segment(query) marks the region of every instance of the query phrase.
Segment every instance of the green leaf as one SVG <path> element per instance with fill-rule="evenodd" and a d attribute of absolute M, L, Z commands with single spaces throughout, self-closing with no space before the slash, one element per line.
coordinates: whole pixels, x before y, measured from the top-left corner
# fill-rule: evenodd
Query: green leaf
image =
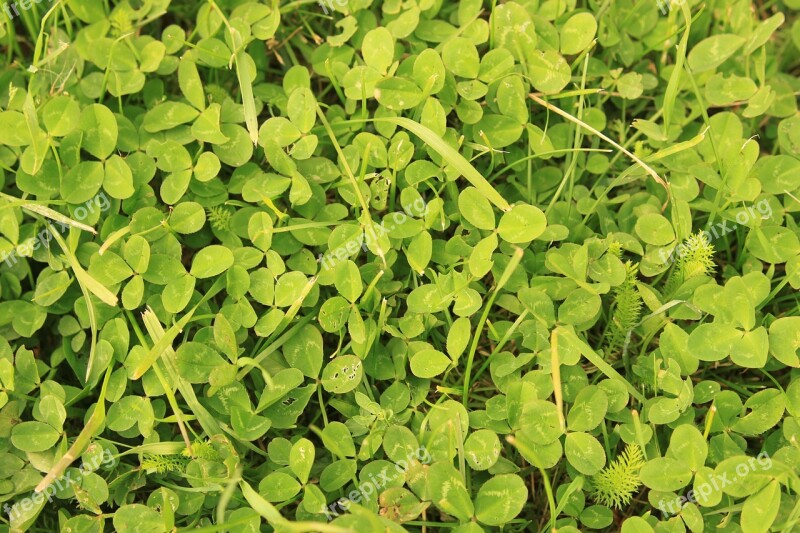
<path fill-rule="evenodd" d="M 670 444 L 665 456 L 680 461 L 695 472 L 704 466 L 708 452 L 708 447 L 705 438 L 695 426 L 687 424 L 682 424 L 675 429 L 670 439 Z"/>
<path fill-rule="evenodd" d="M 74 204 L 81 204 L 91 200 L 96 196 L 102 185 L 105 177 L 103 166 L 100 162 L 92 161 L 86 161 L 80 163 L 75 167 L 64 175 L 61 181 L 61 196 L 68 202 Z"/>
<path fill-rule="evenodd" d="M 362 46 L 362 54 L 367 65 L 382 73 L 386 73 L 387 69 L 393 63 L 394 49 L 394 38 L 389 30 L 383 27 L 378 27 L 366 33 Z"/>
<path fill-rule="evenodd" d="M 197 342 L 189 342 L 181 345 L 176 352 L 178 369 L 182 377 L 190 383 L 208 383 L 210 374 L 217 368 L 226 364 L 224 359 L 213 349 L 207 345 Z"/>
<path fill-rule="evenodd" d="M 735 421 L 732 427 L 733 431 L 746 436 L 753 436 L 762 434 L 777 424 L 782 418 L 785 408 L 785 395 L 778 390 L 774 389 L 767 389 L 758 392 L 748 398 L 743 406 L 751 412 Z"/>
<path fill-rule="evenodd" d="M 689 53 L 687 59 L 688 65 L 694 73 L 698 73 L 714 69 L 730 57 L 741 47 L 745 44 L 746 39 L 734 34 L 727 34 L 723 33 L 711 36 L 704 39 L 694 46 Z"/>
<path fill-rule="evenodd" d="M 106 107 L 100 104 L 93 104 L 85 108 L 81 114 L 80 123 L 80 128 L 83 133 L 82 148 L 98 159 L 105 159 L 112 154 L 117 145 L 118 135 L 118 131 L 117 120 L 111 111 Z"/>
<path fill-rule="evenodd" d="M 213 103 L 206 108 L 202 112 L 195 120 L 191 129 L 192 134 L 197 140 L 213 144 L 226 144 L 230 139 L 221 130 L 221 109 L 220 104 Z"/>
<path fill-rule="evenodd" d="M 650 213 L 637 218 L 635 227 L 637 233 L 645 243 L 657 246 L 664 246 L 675 241 L 675 233 L 669 221 L 663 215 Z"/>
<path fill-rule="evenodd" d="M 265 417 L 259 416 L 238 405 L 231 406 L 231 425 L 236 434 L 236 436 L 246 441 L 252 441 L 260 439 L 270 428 L 272 424 L 270 419 Z"/>
<path fill-rule="evenodd" d="M 204 248 L 197 253 L 193 259 L 190 274 L 199 279 L 209 278 L 217 275 L 227 270 L 234 262 L 234 256 L 230 249 L 220 245 L 213 245 Z"/>
<path fill-rule="evenodd" d="M 308 323 L 300 329 L 291 338 L 286 341 L 283 350 L 284 357 L 291 366 L 299 370 L 306 376 L 313 379 L 317 378 L 322 368 L 324 356 L 323 341 L 322 335 L 316 327 Z"/>
<path fill-rule="evenodd" d="M 606 413 L 608 406 L 608 399 L 603 390 L 596 386 L 589 386 L 581 390 L 576 397 L 573 405 L 568 413 L 567 420 L 568 428 L 572 431 L 590 431 L 597 427 L 602 421 Z"/>
<path fill-rule="evenodd" d="M 441 510 L 463 522 L 467 521 L 474 515 L 474 507 L 465 486 L 463 478 L 449 462 L 436 462 L 427 469 L 428 484 L 434 505 Z"/>
<path fill-rule="evenodd" d="M 292 446 L 289 458 L 289 464 L 292 471 L 298 478 L 302 484 L 307 484 L 314 461 L 315 455 L 315 449 L 313 444 L 309 439 L 301 438 Z"/>
<path fill-rule="evenodd" d="M 514 206 L 511 210 L 503 214 L 498 225 L 498 233 L 502 239 L 508 242 L 518 244 L 529 242 L 539 237 L 544 231 L 547 225 L 547 220 L 545 214 L 537 207 L 526 204 L 519 204 Z"/>
<path fill-rule="evenodd" d="M 172 129 L 180 125 L 190 122 L 196 118 L 199 114 L 198 110 L 186 104 L 179 102 L 168 101 L 158 105 L 147 112 L 144 118 L 143 126 L 146 131 L 151 133 L 155 133 Z"/>
<path fill-rule="evenodd" d="M 361 275 L 357 266 L 353 261 L 348 260 L 342 262 L 337 265 L 334 279 L 336 288 L 340 295 L 344 296 L 351 303 L 356 301 L 362 293 L 362 284 Z"/>
<path fill-rule="evenodd" d="M 27 127 L 25 116 L 21 113 L 17 111 L 0 111 L 0 140 L 0 144 L 19 147 L 30 145 L 32 141 L 31 134 Z"/>
<path fill-rule="evenodd" d="M 44 106 L 42 110 L 42 119 L 49 134 L 54 137 L 62 137 L 67 135 L 79 127 L 81 118 L 81 112 L 79 104 L 71 97 L 67 96 L 56 96 L 48 101 Z"/>
<path fill-rule="evenodd" d="M 471 334 L 472 329 L 470 320 L 466 317 L 461 317 L 454 321 L 448 332 L 447 341 L 447 352 L 453 362 L 456 363 L 467 347 Z"/>
<path fill-rule="evenodd" d="M 157 511 L 147 506 L 140 504 L 129 504 L 121 506 L 117 509 L 113 516 L 113 525 L 115 530 L 122 533 L 159 532 L 165 532 L 164 523 L 162 518 Z"/>
<path fill-rule="evenodd" d="M 188 101 L 196 108 L 201 111 L 205 109 L 206 105 L 206 101 L 202 82 L 196 65 L 189 55 L 184 55 L 179 62 L 178 73 L 179 84 L 182 92 Z"/>
<path fill-rule="evenodd" d="M 590 45 L 596 34 L 598 26 L 594 16 L 590 13 L 579 13 L 570 17 L 560 29 L 560 33 L 561 53 L 568 55 L 578 54 L 584 50 Z"/>
<path fill-rule="evenodd" d="M 649 488 L 660 491 L 675 491 L 683 488 L 691 481 L 692 475 L 691 469 L 681 460 L 675 459 L 668 457 L 650 459 L 641 470 L 640 475 L 642 482 Z"/>
<path fill-rule="evenodd" d="M 496 149 L 506 147 L 516 142 L 521 136 L 524 128 L 516 118 L 501 115 L 491 114 L 485 114 L 482 118 L 475 126 L 475 141 L 479 143 L 485 142 L 484 139 L 488 140 L 489 146 Z"/>
<path fill-rule="evenodd" d="M 424 96 L 422 92 L 412 81 L 402 78 L 395 77 L 382 80 L 376 83 L 374 93 L 376 100 L 388 109 L 397 111 L 414 108 L 420 104 Z"/>
<path fill-rule="evenodd" d="M 567 459 L 574 468 L 583 474 L 588 475 L 593 475 L 600 471 L 606 463 L 606 456 L 602 447 L 595 437 L 583 432 L 568 433 L 566 438 L 564 450 Z"/>
<path fill-rule="evenodd" d="M 444 372 L 451 365 L 451 360 L 443 353 L 434 349 L 425 349 L 416 353 L 411 357 L 410 364 L 412 373 L 418 377 L 423 378 L 432 378 Z"/>
<path fill-rule="evenodd" d="M 447 41 L 442 50 L 442 60 L 446 68 L 454 75 L 465 78 L 474 78 L 478 77 L 480 60 L 476 47 L 467 39 L 463 37 L 456 37 Z"/>
<path fill-rule="evenodd" d="M 488 429 L 481 429 L 469 435 L 464 443 L 464 452 L 467 462 L 473 470 L 482 471 L 488 470 L 496 464 L 500 456 L 502 449 L 500 441 L 496 433 Z M 481 520 L 485 523 L 490 523 L 485 520 Z"/>
<path fill-rule="evenodd" d="M 550 94 L 559 92 L 567 85 L 570 79 L 571 72 L 569 66 L 562 56 L 556 52 L 551 50 L 542 51 L 537 50 L 530 53 L 529 58 L 529 73 L 533 86 L 539 91 Z"/>
<path fill-rule="evenodd" d="M 428 48 L 421 52 L 414 61 L 413 70 L 413 78 L 417 85 L 427 94 L 435 94 L 442 90 L 445 84 L 446 73 L 444 64 L 439 54 L 433 49 Z"/>
<path fill-rule="evenodd" d="M 527 501 L 528 495 L 528 489 L 521 477 L 513 474 L 501 474 L 494 477 L 482 485 L 478 491 L 475 501 L 475 514 L 478 520 L 484 524 L 498 526 L 506 524 L 518 516 Z"/>
<path fill-rule="evenodd" d="M 130 198 L 134 194 L 135 190 L 133 180 L 133 174 L 131 169 L 123 158 L 117 155 L 113 155 L 105 162 L 105 178 L 103 182 L 103 187 L 113 198 L 122 199 Z"/>
<path fill-rule="evenodd" d="M 776 518 L 780 508 L 781 496 L 780 484 L 778 480 L 773 480 L 757 493 L 747 498 L 742 508 L 740 521 L 743 531 L 761 532 L 765 532 L 769 531 Z"/>
<path fill-rule="evenodd" d="M 783 317 L 777 319 L 770 325 L 769 332 L 769 343 L 770 353 L 782 363 L 792 367 L 800 367 L 800 343 L 797 338 L 797 331 L 800 331 L 800 317 Z"/>
<path fill-rule="evenodd" d="M 290 121 L 303 133 L 309 133 L 314 126 L 316 121 L 316 113 L 317 103 L 312 91 L 303 87 L 292 92 L 289 98 L 287 106 L 287 111 Z"/>
<path fill-rule="evenodd" d="M 27 422 L 22 422 L 14 426 L 11 432 L 11 444 L 18 449 L 25 452 L 43 452 L 51 448 L 56 444 L 60 437 L 59 432 L 51 426 L 42 422 L 31 421 Z"/>
<path fill-rule="evenodd" d="M 357 357 L 353 355 L 343 355 L 337 357 L 328 363 L 325 367 L 322 374 L 322 386 L 327 391 L 336 394 L 343 394 L 354 390 L 361 382 L 363 375 L 363 366 L 361 360 Z"/>
<path fill-rule="evenodd" d="M 493 230 L 495 227 L 495 216 L 491 205 L 488 199 L 475 187 L 468 187 L 459 194 L 458 202 L 459 210 L 464 218 L 471 224 L 480 229 L 487 230 Z"/>
<path fill-rule="evenodd" d="M 65 293 L 71 284 L 72 280 L 67 272 L 63 271 L 54 273 L 46 277 L 41 278 L 37 284 L 33 301 L 42 307 L 47 307 L 57 302 Z"/>
<path fill-rule="evenodd" d="M 195 233 L 203 227 L 206 221 L 206 215 L 204 210 L 201 205 L 195 202 L 182 202 L 174 207 L 169 218 L 169 225 L 175 231 L 182 234 L 190 234 Z"/>

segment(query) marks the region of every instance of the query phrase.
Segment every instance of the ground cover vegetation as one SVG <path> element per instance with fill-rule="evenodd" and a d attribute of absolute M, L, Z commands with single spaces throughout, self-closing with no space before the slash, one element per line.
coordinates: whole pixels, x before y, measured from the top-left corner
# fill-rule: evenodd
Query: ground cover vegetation
<path fill-rule="evenodd" d="M 800 530 L 800 231 L 799 0 L 383 0 L 18 0 L 3 4 L 0 55 L 0 530 L 53 532 L 453 531 L 791 532 Z"/>

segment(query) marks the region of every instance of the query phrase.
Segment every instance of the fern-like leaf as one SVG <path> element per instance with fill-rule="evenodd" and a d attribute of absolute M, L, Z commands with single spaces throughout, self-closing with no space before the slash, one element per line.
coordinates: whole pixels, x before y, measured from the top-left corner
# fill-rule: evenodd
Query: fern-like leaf
<path fill-rule="evenodd" d="M 642 307 L 642 298 L 636 285 L 638 269 L 638 265 L 628 260 L 625 265 L 626 269 L 626 280 L 614 290 L 614 311 L 607 331 L 606 342 L 606 354 L 616 354 L 623 345 L 628 334 L 636 325 L 639 321 Z"/>
<path fill-rule="evenodd" d="M 188 462 L 186 458 L 181 455 L 148 454 L 143 456 L 140 464 L 142 469 L 148 473 L 154 473 L 163 474 L 176 471 L 183 472 Z"/>
<path fill-rule="evenodd" d="M 621 259 L 622 255 L 622 248 L 621 243 L 617 241 L 612 238 L 608 243 L 608 253 L 616 257 Z"/>
<path fill-rule="evenodd" d="M 216 449 L 215 450 L 210 441 L 205 441 L 197 440 L 191 445 L 191 450 L 187 448 L 183 450 L 182 455 L 187 458 L 204 459 L 211 461 L 219 460 L 220 456 Z"/>
<path fill-rule="evenodd" d="M 145 454 L 140 463 L 141 469 L 149 473 L 154 473 L 163 474 L 171 472 L 183 472 L 188 464 L 193 459 L 203 459 L 211 461 L 216 461 L 220 459 L 220 456 L 209 440 L 197 440 L 191 445 L 191 449 L 187 448 L 183 449 L 180 454 Z"/>
<path fill-rule="evenodd" d="M 700 231 L 696 234 L 691 235 L 686 241 L 675 250 L 677 257 L 675 266 L 664 288 L 664 295 L 672 295 L 683 283 L 692 278 L 703 275 L 711 275 L 715 269 L 715 265 L 713 261 L 714 248 L 706 236 L 705 232 Z"/>
<path fill-rule="evenodd" d="M 224 206 L 215 206 L 213 207 L 207 208 L 207 218 L 212 228 L 217 231 L 228 231 L 230 227 L 230 223 L 233 213 Z"/>
<path fill-rule="evenodd" d="M 615 508 L 619 510 L 630 503 L 633 496 L 639 489 L 641 482 L 638 471 L 644 466 L 645 462 L 641 449 L 636 445 L 627 445 L 623 453 L 618 456 L 615 461 L 591 478 L 592 490 L 591 494 L 594 501 L 602 505 Z"/>

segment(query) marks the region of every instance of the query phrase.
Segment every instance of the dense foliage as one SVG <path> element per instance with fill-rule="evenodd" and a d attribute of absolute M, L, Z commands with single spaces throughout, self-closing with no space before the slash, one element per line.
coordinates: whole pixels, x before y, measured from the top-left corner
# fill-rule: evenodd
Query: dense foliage
<path fill-rule="evenodd" d="M 790 531 L 800 531 L 800 222 L 799 0 L 686 0 L 383 0 L 18 0 L 5 4 L 0 36 L 0 378 L 0 531 L 92 532 L 425 531 Z"/>

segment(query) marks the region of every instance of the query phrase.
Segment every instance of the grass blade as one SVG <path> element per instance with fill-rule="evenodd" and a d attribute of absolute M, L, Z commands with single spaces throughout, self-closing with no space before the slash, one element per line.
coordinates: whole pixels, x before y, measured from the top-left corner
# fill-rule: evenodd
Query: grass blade
<path fill-rule="evenodd" d="M 573 331 L 559 326 L 557 330 L 560 337 L 570 338 L 570 342 L 578 346 L 579 350 L 584 357 L 610 379 L 618 381 L 623 384 L 631 395 L 639 401 L 645 403 L 645 398 L 637 389 L 612 367 L 585 342 L 578 337 Z"/>
<path fill-rule="evenodd" d="M 155 342 L 154 350 L 159 347 L 166 345 L 160 352 L 156 354 L 156 359 L 160 356 L 171 380 L 176 385 L 188 407 L 194 415 L 208 437 L 223 433 L 215 418 L 199 403 L 191 384 L 182 378 L 177 370 L 176 361 L 176 355 L 171 345 L 172 341 L 185 323 L 178 328 L 178 324 L 174 325 L 166 332 L 160 322 L 150 308 L 143 315 L 143 320 L 146 328 L 151 337 Z M 190 317 L 194 310 L 186 316 Z M 188 319 L 184 318 L 188 324 Z"/>
<path fill-rule="evenodd" d="M 94 434 L 102 428 L 106 417 L 105 404 L 105 398 L 108 384 L 112 371 L 113 365 L 107 369 L 101 389 L 94 411 L 82 430 L 72 445 L 68 450 L 35 488 L 35 492 L 40 493 L 44 490 L 63 474 L 67 467 L 75 461 L 87 447 Z"/>
<path fill-rule="evenodd" d="M 671 196 L 669 184 L 651 167 L 634 154 L 598 130 L 579 119 L 543 100 L 534 94 L 529 94 L 529 97 L 544 107 L 570 121 L 577 124 L 598 136 L 622 152 L 630 158 L 642 168 L 659 184 L 667 191 L 667 200 L 662 208 L 665 208 Z"/>
<path fill-rule="evenodd" d="M 282 516 L 275 506 L 270 503 L 257 492 L 245 481 L 240 481 L 239 485 L 245 498 L 253 509 L 278 531 L 289 531 L 299 533 L 309 532 L 332 533 L 353 533 L 353 530 L 319 522 L 291 522 Z"/>
<path fill-rule="evenodd" d="M 466 158 L 448 144 L 430 129 L 410 119 L 403 117 L 380 117 L 371 119 L 375 122 L 382 122 L 394 124 L 407 130 L 419 137 L 423 142 L 432 148 L 462 175 L 490 201 L 497 207 L 504 211 L 509 211 L 512 207 L 483 176 L 469 162 Z"/>
<path fill-rule="evenodd" d="M 97 320 L 95 312 L 94 304 L 89 293 L 93 294 L 106 304 L 112 306 L 116 306 L 117 302 L 117 297 L 85 271 L 58 232 L 48 222 L 48 228 L 53 237 L 62 249 L 74 273 L 85 299 L 91 330 L 91 338 L 89 359 L 87 363 L 87 367 L 86 374 L 84 379 L 88 381 L 92 371 L 96 347 L 97 335 Z"/>
<path fill-rule="evenodd" d="M 689 8 L 685 1 L 679 4 L 685 21 L 685 28 L 682 36 L 676 51 L 676 58 L 675 65 L 671 74 L 669 80 L 664 96 L 663 108 L 664 110 L 664 133 L 667 134 L 671 121 L 673 108 L 679 91 L 681 77 L 683 70 L 683 66 L 686 59 L 688 40 L 691 28 L 691 16 Z"/>

